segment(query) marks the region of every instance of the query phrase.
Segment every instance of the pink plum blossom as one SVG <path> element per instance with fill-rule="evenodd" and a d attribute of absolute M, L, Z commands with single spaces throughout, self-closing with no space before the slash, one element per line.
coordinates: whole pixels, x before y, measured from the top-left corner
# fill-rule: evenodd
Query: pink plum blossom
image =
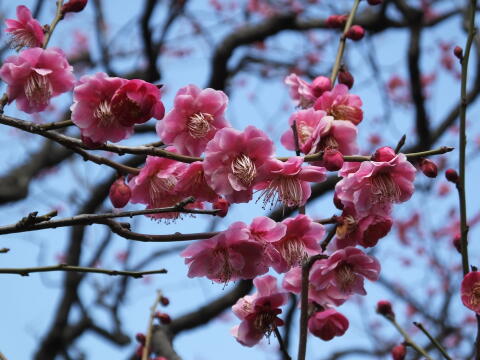
<path fill-rule="evenodd" d="M 207 144 L 215 135 L 218 130 L 225 127 L 230 127 L 224 116 L 228 101 L 228 97 L 223 92 L 209 88 L 201 90 L 194 85 L 188 85 L 177 92 L 174 102 L 174 108 L 168 113 L 163 121 L 157 123 L 157 133 L 164 143 L 175 145 L 180 153 L 192 156 L 198 156 L 203 153 Z"/>
<path fill-rule="evenodd" d="M 310 287 L 309 298 L 319 304 L 332 304 L 338 306 L 344 303 L 352 294 L 356 293 L 362 295 L 366 294 L 364 287 L 364 278 L 374 281 L 378 280 L 380 271 L 380 263 L 373 257 L 365 254 L 362 250 L 352 247 L 346 247 L 331 254 L 328 259 L 322 259 L 315 262 L 310 272 Z"/>
<path fill-rule="evenodd" d="M 73 69 L 69 64 L 62 50 L 55 48 L 50 48 L 46 50 L 38 48 L 25 49 L 16 56 L 8 57 L 0 69 L 0 78 L 9 85 L 7 89 L 8 101 L 10 103 L 16 100 L 17 108 L 25 112 L 30 113 L 40 112 L 46 109 L 50 103 L 50 99 L 72 89 L 75 79 L 72 73 Z"/>
<path fill-rule="evenodd" d="M 187 165 L 184 171 L 179 176 L 178 181 L 175 187 L 175 191 L 185 197 L 192 196 L 199 201 L 203 201 L 214 202 L 219 197 L 209 186 L 206 181 L 202 162 L 198 161 Z"/>
<path fill-rule="evenodd" d="M 186 164 L 165 158 L 151 156 L 147 156 L 146 163 L 138 175 L 134 177 L 129 181 L 129 185 L 132 191 L 131 202 L 136 203 L 147 204 L 147 209 L 173 206 L 184 198 L 184 197 L 175 190 L 180 174 L 185 171 Z M 154 218 L 177 218 L 180 213 L 160 213 L 147 216 Z M 166 148 L 170 151 L 175 151 L 175 148 Z"/>
<path fill-rule="evenodd" d="M 462 281 L 461 286 L 461 298 L 463 305 L 480 315 L 480 271 L 472 271 L 466 275 Z"/>
<path fill-rule="evenodd" d="M 336 186 L 336 193 L 341 202 L 346 206 L 350 206 L 354 207 L 359 216 L 363 216 L 375 213 L 379 211 L 384 213 L 389 210 L 391 204 L 405 202 L 411 197 L 414 191 L 414 187 L 413 183 L 415 176 L 416 169 L 407 159 L 404 154 L 398 154 L 389 161 L 380 162 L 372 161 L 365 161 L 361 163 L 357 170 L 351 165 L 344 171 L 339 174 L 344 177 Z"/>
<path fill-rule="evenodd" d="M 5 23 L 7 26 L 5 32 L 9 33 L 11 37 L 11 44 L 17 51 L 24 47 L 28 47 L 30 48 L 42 46 L 45 38 L 45 34 L 41 25 L 37 20 L 33 18 L 30 9 L 25 6 L 21 5 L 16 8 L 17 21 L 16 19 L 6 19 Z"/>
<path fill-rule="evenodd" d="M 295 120 L 299 142 L 299 146 L 301 151 L 306 154 L 311 154 L 330 149 L 337 150 L 344 155 L 351 155 L 357 153 L 358 147 L 356 142 L 357 134 L 357 128 L 350 121 L 340 120 L 336 120 L 331 116 L 326 116 L 325 111 L 317 111 L 313 109 L 301 110 L 291 116 L 289 121 L 290 127 L 281 137 L 282 144 L 289 150 L 295 150 L 295 144 L 292 127 Z M 323 166 L 320 161 L 315 165 Z"/>
<path fill-rule="evenodd" d="M 252 196 L 253 187 L 258 181 L 262 174 L 260 168 L 273 153 L 274 148 L 273 143 L 264 132 L 252 126 L 249 126 L 242 132 L 232 128 L 224 128 L 218 131 L 215 136 L 207 145 L 205 152 L 205 158 L 203 162 L 207 182 L 215 192 L 225 197 L 229 202 L 234 203 L 247 202 L 251 200 Z"/>
<path fill-rule="evenodd" d="M 393 224 L 393 220 L 389 212 L 374 214 L 369 214 L 362 217 L 358 217 L 354 209 L 350 207 L 344 210 L 340 219 L 340 223 L 336 231 L 336 241 L 335 243 L 337 248 L 344 248 L 348 246 L 353 246 L 360 245 L 364 247 L 372 247 L 376 245 L 378 241 L 389 233 Z"/>
<path fill-rule="evenodd" d="M 314 110 L 322 110 L 332 117 L 336 120 L 345 120 L 350 121 L 357 126 L 363 119 L 363 112 L 361 108 L 362 104 L 360 97 L 348 93 L 348 87 L 343 84 L 338 84 L 330 91 L 324 92 L 316 101 L 314 105 Z"/>
<path fill-rule="evenodd" d="M 321 167 L 313 166 L 306 166 L 302 167 L 303 161 L 303 157 L 291 157 L 285 162 L 272 158 L 268 159 L 262 168 L 265 177 L 262 182 L 255 186 L 255 189 L 263 190 L 261 195 L 265 204 L 269 203 L 274 205 L 279 201 L 288 207 L 295 207 L 304 205 L 311 194 L 311 188 L 309 182 L 323 182 L 326 178 L 326 169 Z"/>
<path fill-rule="evenodd" d="M 241 279 L 250 279 L 268 272 L 268 267 L 264 260 L 264 245 L 260 242 L 252 238 L 248 226 L 242 222 L 235 222 L 228 229 L 216 235 L 210 239 L 199 241 L 187 247 L 180 255 L 185 258 L 185 263 L 189 266 L 188 277 L 195 277 L 205 276 L 215 282 L 224 283 Z"/>
<path fill-rule="evenodd" d="M 297 76 L 296 74 L 292 73 L 285 78 L 285 84 L 290 87 L 290 95 L 292 99 L 296 100 L 301 108 L 306 108 L 311 107 L 317 98 L 324 92 L 331 89 L 331 83 L 330 79 L 324 76 L 319 76 L 313 80 L 311 84 Z"/>
<path fill-rule="evenodd" d="M 164 105 L 160 100 L 160 89 L 154 85 L 139 79 L 132 79 L 127 82 L 116 90 L 111 102 L 112 112 L 116 115 L 116 120 L 122 125 L 126 127 L 144 123 L 153 117 L 159 120 L 163 118 L 165 111 Z"/>
<path fill-rule="evenodd" d="M 321 252 L 320 244 L 319 244 L 325 233 L 323 225 L 313 222 L 312 219 L 305 215 L 300 214 L 295 217 L 285 219 L 282 223 L 286 225 L 286 233 L 281 239 L 270 242 L 273 246 L 281 255 L 281 261 L 272 265 L 275 270 L 280 273 L 286 272 L 292 267 L 301 265 L 308 256 L 317 254 Z"/>
<path fill-rule="evenodd" d="M 107 141 L 117 142 L 130 136 L 133 132 L 133 126 L 123 126 L 118 120 L 112 109 L 112 99 L 118 89 L 127 84 L 128 80 L 116 77 L 110 77 L 104 73 L 100 72 L 93 75 L 83 76 L 75 87 L 73 96 L 74 102 L 71 107 L 72 115 L 72 120 L 80 129 L 83 136 L 96 143 L 103 143 Z"/>
<path fill-rule="evenodd" d="M 283 326 L 283 321 L 277 316 L 283 311 L 279 308 L 284 305 L 288 298 L 288 293 L 278 291 L 276 278 L 269 275 L 263 277 L 254 279 L 254 284 L 258 291 L 252 295 L 248 295 L 238 300 L 236 304 L 232 307 L 234 314 L 243 321 L 232 329 L 232 334 L 241 344 L 250 347 L 258 343 L 264 336 L 268 336 L 279 326 Z"/>
<path fill-rule="evenodd" d="M 325 341 L 328 341 L 332 339 L 336 336 L 342 336 L 347 330 L 349 326 L 349 322 L 347 318 L 342 314 L 338 312 L 334 309 L 325 309 L 327 310 L 316 312 L 310 317 L 308 321 L 308 328 L 311 333 L 315 336 L 320 338 Z"/>

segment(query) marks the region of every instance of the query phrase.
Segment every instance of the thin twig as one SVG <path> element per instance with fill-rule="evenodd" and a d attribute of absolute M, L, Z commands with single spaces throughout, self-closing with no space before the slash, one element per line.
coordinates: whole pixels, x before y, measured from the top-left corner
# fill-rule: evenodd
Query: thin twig
<path fill-rule="evenodd" d="M 155 318 L 155 315 L 157 307 L 161 300 L 162 294 L 161 290 L 157 290 L 157 295 L 151 309 L 148 326 L 146 334 L 145 346 L 144 346 L 142 354 L 142 360 L 147 360 L 149 356 L 150 352 L 150 347 L 152 336 L 153 323 Z"/>
<path fill-rule="evenodd" d="M 298 132 L 296 122 L 296 120 L 293 120 L 293 125 L 292 123 L 291 127 L 293 134 L 295 146 L 295 150 L 296 156 L 300 156 L 301 154 L 299 142 Z M 301 214 L 305 214 L 306 212 L 306 206 L 304 205 L 298 207 L 298 212 Z"/>
<path fill-rule="evenodd" d="M 291 358 L 288 352 L 288 350 L 285 346 L 285 344 L 281 335 L 277 327 L 274 328 L 274 333 L 278 341 L 280 348 L 281 352 L 283 353 L 284 357 L 285 360 L 291 360 Z"/>
<path fill-rule="evenodd" d="M 62 121 L 54 122 L 42 124 L 38 125 L 43 129 L 46 130 L 56 130 L 60 129 L 74 125 L 73 121 L 71 120 L 66 120 Z"/>
<path fill-rule="evenodd" d="M 208 210 L 188 209 L 184 207 L 196 200 L 192 196 L 182 201 L 171 207 L 150 209 L 131 211 L 126 211 L 115 213 L 93 214 L 82 214 L 71 217 L 56 220 L 42 221 L 37 220 L 36 213 L 30 213 L 27 217 L 23 218 L 17 223 L 0 227 L 0 235 L 45 229 L 50 228 L 54 228 L 77 225 L 108 224 L 103 220 L 125 217 L 132 217 L 140 215 L 157 214 L 161 213 L 176 212 L 198 214 L 216 215 L 219 210 Z M 36 220 L 24 220 L 33 218 Z"/>
<path fill-rule="evenodd" d="M 452 359 L 448 354 L 442 345 L 426 330 L 422 323 L 417 322 L 413 322 L 413 324 L 423 332 L 429 339 L 434 346 L 440 351 L 444 358 L 448 360 L 452 360 Z"/>
<path fill-rule="evenodd" d="M 57 0 L 57 7 L 55 16 L 51 23 L 45 36 L 44 42 L 42 46 L 44 50 L 46 48 L 48 44 L 52 34 L 59 21 L 63 18 L 63 15 L 61 10 L 63 5 L 63 0 Z"/>
<path fill-rule="evenodd" d="M 322 251 L 325 251 L 330 242 L 333 238 L 335 236 L 338 225 L 336 222 L 335 224 L 330 231 L 327 236 L 323 241 L 321 244 L 321 247 Z"/>
<path fill-rule="evenodd" d="M 120 275 L 125 276 L 129 276 L 135 278 L 141 278 L 146 275 L 155 274 L 163 274 L 168 272 L 164 269 L 145 271 L 142 272 L 136 271 L 112 270 L 97 268 L 76 266 L 72 265 L 62 264 L 57 265 L 40 267 L 18 268 L 0 268 L 0 274 L 17 274 L 23 276 L 28 276 L 32 273 L 42 272 L 46 272 L 63 271 L 68 272 L 91 273 L 97 273 L 106 274 L 112 276 L 116 276 Z"/>
<path fill-rule="evenodd" d="M 306 352 L 306 348 L 308 335 L 307 331 L 308 315 L 308 302 L 309 280 L 309 276 L 310 270 L 316 260 L 328 258 L 328 256 L 321 254 L 310 257 L 302 267 L 302 280 L 301 303 L 300 326 L 299 346 L 297 360 L 305 360 Z"/>
<path fill-rule="evenodd" d="M 11 250 L 8 248 L 0 248 L 0 254 L 5 253 L 7 253 Z"/>
<path fill-rule="evenodd" d="M 406 135 L 404 134 L 400 139 L 395 148 L 395 153 L 397 153 L 398 154 L 404 145 L 406 141 Z"/>
<path fill-rule="evenodd" d="M 7 358 L 5 356 L 5 354 L 4 356 L 2 352 L 0 352 L 0 360 L 7 360 Z"/>

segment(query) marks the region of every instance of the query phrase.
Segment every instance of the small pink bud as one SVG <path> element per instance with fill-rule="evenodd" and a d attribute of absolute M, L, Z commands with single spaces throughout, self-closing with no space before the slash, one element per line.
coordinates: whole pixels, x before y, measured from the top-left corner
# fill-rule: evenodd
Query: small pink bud
<path fill-rule="evenodd" d="M 129 186 L 124 183 L 124 177 L 120 177 L 112 184 L 110 188 L 109 195 L 112 205 L 116 208 L 123 208 L 129 201 L 131 197 L 131 190 Z"/>
<path fill-rule="evenodd" d="M 372 160 L 378 162 L 387 162 L 393 159 L 396 155 L 395 151 L 391 147 L 385 146 L 376 150 L 374 154 L 372 156 Z"/>
<path fill-rule="evenodd" d="M 424 175 L 428 177 L 433 178 L 437 177 L 438 171 L 437 165 L 432 161 L 428 159 L 421 159 L 420 162 L 420 168 Z"/>
<path fill-rule="evenodd" d="M 445 171 L 445 175 L 447 180 L 457 185 L 459 178 L 458 174 L 456 170 L 450 168 Z"/>
<path fill-rule="evenodd" d="M 163 306 L 168 306 L 170 302 L 169 298 L 165 297 L 166 296 L 161 296 L 160 301 Z"/>
<path fill-rule="evenodd" d="M 395 360 L 404 360 L 406 356 L 406 348 L 403 344 L 399 344 L 392 348 L 391 355 L 392 353 L 392 359 Z"/>
<path fill-rule="evenodd" d="M 346 85 L 350 90 L 352 88 L 354 83 L 354 79 L 351 73 L 348 71 L 342 68 L 339 73 L 338 76 L 339 83 Z"/>
<path fill-rule="evenodd" d="M 367 0 L 368 4 L 373 6 L 378 5 L 383 3 L 383 0 Z"/>
<path fill-rule="evenodd" d="M 145 344 L 146 337 L 145 336 L 143 333 L 137 333 L 136 336 L 136 340 L 141 344 Z"/>
<path fill-rule="evenodd" d="M 388 316 L 393 317 L 395 316 L 392 308 L 392 304 L 389 301 L 385 300 L 380 300 L 382 301 L 378 301 L 377 305 L 376 312 L 384 316 Z"/>
<path fill-rule="evenodd" d="M 338 312 L 334 309 L 329 309 L 313 314 L 308 321 L 308 328 L 311 333 L 315 336 L 319 337 L 323 340 L 328 341 L 332 339 L 337 336 L 342 336 L 347 330 L 349 326 L 349 321 L 345 316 Z"/>
<path fill-rule="evenodd" d="M 330 15 L 327 19 L 326 21 L 326 25 L 331 28 L 341 28 L 346 25 L 347 17 L 346 15 Z"/>
<path fill-rule="evenodd" d="M 213 209 L 221 210 L 215 215 L 222 217 L 224 217 L 227 215 L 230 204 L 228 201 L 223 198 L 219 197 L 212 205 L 213 205 Z"/>
<path fill-rule="evenodd" d="M 87 4 L 88 0 L 70 0 L 69 2 L 65 3 L 62 7 L 61 11 L 63 15 L 70 12 L 79 12 L 83 10 Z"/>
<path fill-rule="evenodd" d="M 461 253 L 461 235 L 459 234 L 457 234 L 452 241 L 454 246 L 458 252 L 459 253 Z"/>
<path fill-rule="evenodd" d="M 348 38 L 355 41 L 359 41 L 360 40 L 364 37 L 365 33 L 365 32 L 364 28 L 358 25 L 354 25 L 347 31 L 348 32 L 344 35 Z"/>
<path fill-rule="evenodd" d="M 333 202 L 336 208 L 340 210 L 343 210 L 344 206 L 344 205 L 339 198 L 337 193 L 334 193 Z"/>
<path fill-rule="evenodd" d="M 337 171 L 342 168 L 344 161 L 343 156 L 338 150 L 334 149 L 326 149 L 323 155 L 323 164 L 325 168 L 329 171 Z"/>
<path fill-rule="evenodd" d="M 317 76 L 312 82 L 312 91 L 314 95 L 314 96 L 319 97 L 326 91 L 332 90 L 331 89 L 331 83 L 330 78 L 329 78 L 325 76 Z"/>
<path fill-rule="evenodd" d="M 169 324 L 171 323 L 171 319 L 169 315 L 166 313 L 160 312 L 156 312 L 155 317 L 160 320 L 161 323 L 164 324 Z"/>
<path fill-rule="evenodd" d="M 459 46 L 455 46 L 453 52 L 456 57 L 460 60 L 464 59 L 463 58 L 463 49 Z"/>

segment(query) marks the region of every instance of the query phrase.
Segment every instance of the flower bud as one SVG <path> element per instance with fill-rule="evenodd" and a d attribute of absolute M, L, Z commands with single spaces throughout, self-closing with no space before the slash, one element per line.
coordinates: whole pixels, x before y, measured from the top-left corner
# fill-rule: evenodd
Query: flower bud
<path fill-rule="evenodd" d="M 420 168 L 424 175 L 428 177 L 433 178 L 437 177 L 438 171 L 437 165 L 432 161 L 424 158 L 420 160 Z"/>
<path fill-rule="evenodd" d="M 456 170 L 450 168 L 445 171 L 445 175 L 447 180 L 457 185 L 459 178 L 458 174 Z"/>
<path fill-rule="evenodd" d="M 169 298 L 165 297 L 166 296 L 161 296 L 160 301 L 160 303 L 164 306 L 168 306 L 170 302 Z"/>
<path fill-rule="evenodd" d="M 343 210 L 344 206 L 344 205 L 339 198 L 337 194 L 338 193 L 334 193 L 333 202 L 336 208 L 340 210 Z"/>
<path fill-rule="evenodd" d="M 308 329 L 313 335 L 318 337 L 326 341 L 333 339 L 333 337 L 338 336 L 342 336 L 347 330 L 349 326 L 349 321 L 345 316 L 338 312 L 334 309 L 328 309 L 320 312 L 317 312 L 313 315 L 312 315 L 308 321 Z"/>
<path fill-rule="evenodd" d="M 136 339 L 139 343 L 143 345 L 144 344 L 145 344 L 146 337 L 145 336 L 143 333 L 137 333 L 136 335 Z"/>
<path fill-rule="evenodd" d="M 129 201 L 131 197 L 131 190 L 129 186 L 124 183 L 124 177 L 120 177 L 112 184 L 110 188 L 109 195 L 112 205 L 116 208 L 123 208 Z"/>
<path fill-rule="evenodd" d="M 372 156 L 372 161 L 381 162 L 387 162 L 393 159 L 396 155 L 395 151 L 391 147 L 385 146 L 376 150 L 374 154 Z"/>
<path fill-rule="evenodd" d="M 399 344 L 392 348 L 391 355 L 392 353 L 392 359 L 395 360 L 404 360 L 406 356 L 406 348 L 403 344 Z"/>
<path fill-rule="evenodd" d="M 377 302 L 376 312 L 381 315 L 386 316 L 394 317 L 395 316 L 392 308 L 392 304 L 388 301 L 386 300 L 382 300 Z"/>
<path fill-rule="evenodd" d="M 142 358 L 144 346 L 142 345 L 140 345 L 136 348 L 135 352 L 135 356 L 139 359 L 141 359 Z"/>
<path fill-rule="evenodd" d="M 160 322 L 165 325 L 171 323 L 171 319 L 169 315 L 167 313 L 159 312 L 157 311 L 155 315 L 156 318 L 159 319 Z"/>
<path fill-rule="evenodd" d="M 343 68 L 341 68 L 339 73 L 338 75 L 338 79 L 339 83 L 346 85 L 350 90 L 352 88 L 354 83 L 354 79 L 351 73 Z"/>
<path fill-rule="evenodd" d="M 368 4 L 374 6 L 374 5 L 378 5 L 383 3 L 383 0 L 367 0 Z"/>
<path fill-rule="evenodd" d="M 461 236 L 462 235 L 458 234 L 453 238 L 452 244 L 453 242 L 453 245 L 460 254 L 461 252 Z"/>
<path fill-rule="evenodd" d="M 227 215 L 230 204 L 228 201 L 223 198 L 220 197 L 212 203 L 213 209 L 221 210 L 216 213 L 217 216 L 224 217 Z"/>
<path fill-rule="evenodd" d="M 360 40 L 364 37 L 365 33 L 365 32 L 364 28 L 358 25 L 354 25 L 347 31 L 348 32 L 344 35 L 348 38 L 355 41 L 359 41 Z"/>
<path fill-rule="evenodd" d="M 337 171 L 342 168 L 344 161 L 343 156 L 338 150 L 334 149 L 327 149 L 324 151 L 323 158 L 323 164 L 325 168 L 329 171 Z"/>
<path fill-rule="evenodd" d="M 66 3 L 62 6 L 61 11 L 63 15 L 70 12 L 79 12 L 83 10 L 87 4 L 88 0 L 70 0 L 70 1 Z"/>
<path fill-rule="evenodd" d="M 460 60 L 463 60 L 463 49 L 459 46 L 455 46 L 453 52 L 456 57 Z"/>
<path fill-rule="evenodd" d="M 323 76 L 317 76 L 313 81 L 311 87 L 312 85 L 312 91 L 314 95 L 314 96 L 319 97 L 326 91 L 332 90 L 331 89 L 331 83 L 330 78 Z"/>
<path fill-rule="evenodd" d="M 346 25 L 347 17 L 346 15 L 330 15 L 327 19 L 326 21 L 326 25 L 331 28 L 341 28 Z"/>

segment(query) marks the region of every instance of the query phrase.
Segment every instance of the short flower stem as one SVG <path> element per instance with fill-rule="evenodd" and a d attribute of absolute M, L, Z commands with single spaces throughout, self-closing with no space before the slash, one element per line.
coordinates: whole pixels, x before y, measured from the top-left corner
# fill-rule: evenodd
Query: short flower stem
<path fill-rule="evenodd" d="M 425 349 L 424 349 L 413 341 L 413 340 L 409 335 L 396 321 L 394 317 L 390 316 L 386 315 L 388 316 L 383 316 L 392 323 L 397 330 L 403 337 L 406 344 L 406 345 L 410 346 L 414 349 L 421 355 L 427 359 L 429 360 L 433 360 L 426 351 Z"/>
<path fill-rule="evenodd" d="M 291 360 L 291 358 L 289 354 L 288 355 L 288 350 L 285 346 L 285 344 L 281 335 L 281 334 L 276 326 L 274 330 L 274 333 L 278 341 L 280 348 L 280 349 L 284 356 L 284 359 L 289 360 Z"/>
<path fill-rule="evenodd" d="M 429 339 L 434 346 L 440 351 L 444 358 L 448 360 L 452 360 L 452 359 L 448 354 L 441 344 L 426 330 L 422 323 L 414 322 L 412 323 L 423 332 Z"/>
<path fill-rule="evenodd" d="M 157 295 L 153 304 L 151 308 L 148 326 L 146 334 L 145 346 L 144 346 L 142 354 L 142 360 L 146 360 L 149 358 L 150 352 L 151 339 L 152 339 L 153 324 L 157 307 L 161 300 L 162 296 L 162 292 L 158 290 Z"/>
<path fill-rule="evenodd" d="M 309 280 L 309 276 L 310 270 L 313 265 L 317 260 L 325 259 L 329 257 L 320 253 L 309 258 L 306 262 L 302 267 L 302 279 L 301 302 L 300 327 L 299 346 L 297 360 L 305 360 L 306 354 L 306 350 L 308 334 L 307 332 L 308 316 L 308 302 Z"/>

